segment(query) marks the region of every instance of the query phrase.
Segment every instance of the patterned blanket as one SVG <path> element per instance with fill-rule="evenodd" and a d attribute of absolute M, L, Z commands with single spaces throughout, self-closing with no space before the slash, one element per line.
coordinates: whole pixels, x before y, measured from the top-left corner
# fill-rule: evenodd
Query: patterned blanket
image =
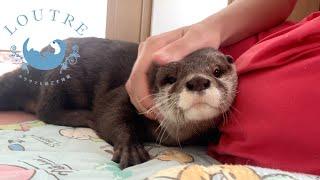
<path fill-rule="evenodd" d="M 153 144 L 147 144 L 146 147 L 152 157 L 151 160 L 142 164 L 122 170 L 119 169 L 118 165 L 110 160 L 113 153 L 113 148 L 108 144 L 99 138 L 92 129 L 82 128 L 73 128 L 60 126 L 48 125 L 38 120 L 15 123 L 6 122 L 0 119 L 0 180 L 43 180 L 78 179 L 76 180 L 114 179 L 118 180 L 127 179 L 137 180 L 142 179 L 188 179 L 192 180 L 203 179 L 236 180 L 234 179 L 245 180 L 272 180 L 276 179 L 285 180 L 313 180 L 320 179 L 320 177 L 314 176 L 248 166 L 239 166 L 223 165 L 206 155 L 206 147 L 198 147 L 170 148 Z"/>

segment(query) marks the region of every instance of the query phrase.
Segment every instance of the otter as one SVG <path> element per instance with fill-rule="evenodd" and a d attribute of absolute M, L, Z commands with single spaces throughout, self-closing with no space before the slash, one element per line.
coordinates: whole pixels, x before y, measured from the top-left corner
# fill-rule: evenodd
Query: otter
<path fill-rule="evenodd" d="M 24 73 L 19 69 L 0 76 L 0 111 L 21 110 L 35 114 L 41 120 L 47 123 L 64 126 L 81 127 L 89 127 L 95 130 L 100 137 L 114 146 L 113 161 L 119 163 L 122 169 L 134 165 L 147 161 L 150 157 L 148 153 L 143 146 L 143 142 L 158 142 L 164 145 L 178 145 L 191 143 L 211 137 L 218 138 L 217 126 L 222 116 L 227 113 L 232 104 L 236 94 L 237 82 L 237 76 L 232 57 L 224 54 L 215 49 L 205 48 L 192 53 L 180 61 L 171 63 L 161 66 L 154 64 L 148 73 L 150 90 L 155 100 L 155 105 L 163 119 L 159 121 L 150 121 L 142 114 L 138 112 L 132 104 L 124 86 L 130 74 L 137 57 L 138 44 L 120 41 L 95 38 L 70 38 L 65 41 L 67 45 L 67 52 L 71 52 L 71 46 L 76 43 L 79 47 L 80 58 L 78 63 L 69 67 L 66 73 L 70 74 L 71 79 L 52 85 L 46 85 L 38 86 L 18 77 Z M 40 82 L 49 82 L 57 80 L 61 75 L 58 68 L 47 71 L 36 70 L 30 67 L 28 76 Z"/>

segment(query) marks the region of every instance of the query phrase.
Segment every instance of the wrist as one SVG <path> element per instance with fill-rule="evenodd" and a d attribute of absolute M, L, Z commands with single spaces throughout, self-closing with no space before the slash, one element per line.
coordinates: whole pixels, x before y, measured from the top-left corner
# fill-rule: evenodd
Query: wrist
<path fill-rule="evenodd" d="M 211 20 L 207 19 L 204 20 L 200 22 L 200 23 L 203 29 L 203 43 L 205 47 L 210 47 L 218 49 L 221 45 L 223 42 L 223 32 L 221 31 L 221 27 L 219 23 L 216 23 Z"/>

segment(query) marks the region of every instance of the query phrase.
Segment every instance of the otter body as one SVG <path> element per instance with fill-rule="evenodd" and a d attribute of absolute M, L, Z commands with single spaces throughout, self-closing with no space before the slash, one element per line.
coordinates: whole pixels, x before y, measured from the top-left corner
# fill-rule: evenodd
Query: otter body
<path fill-rule="evenodd" d="M 78 44 L 81 58 L 77 64 L 70 66 L 68 70 L 61 75 L 58 68 L 48 71 L 41 71 L 30 68 L 29 78 L 41 82 L 54 82 L 54 85 L 40 86 L 23 80 L 18 76 L 25 73 L 19 69 L 6 74 L 0 77 L 0 111 L 21 110 L 36 114 L 39 119 L 47 123 L 65 126 L 94 128 L 99 136 L 114 146 L 114 152 L 113 161 L 118 162 L 122 168 L 141 163 L 149 159 L 149 155 L 141 144 L 146 141 L 157 141 L 166 145 L 175 145 L 197 139 L 203 135 L 213 137 L 207 133 L 216 133 L 208 129 L 215 128 L 213 118 L 217 118 L 227 112 L 234 98 L 237 81 L 235 70 L 232 60 L 229 56 L 225 56 L 216 50 L 208 49 L 201 50 L 190 55 L 180 62 L 172 63 L 162 67 L 153 66 L 149 74 L 150 88 L 155 95 L 156 107 L 164 118 L 160 123 L 146 119 L 143 115 L 138 113 L 132 104 L 124 86 L 129 76 L 137 56 L 138 44 L 95 38 L 73 38 L 65 40 L 68 46 L 67 52 L 71 51 L 72 44 Z M 61 82 L 56 81 L 68 73 L 71 78 Z"/>

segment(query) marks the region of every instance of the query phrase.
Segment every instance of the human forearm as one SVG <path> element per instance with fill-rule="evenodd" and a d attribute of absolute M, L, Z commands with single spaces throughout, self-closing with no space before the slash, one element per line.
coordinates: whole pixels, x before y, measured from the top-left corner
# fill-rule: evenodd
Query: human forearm
<path fill-rule="evenodd" d="M 201 22 L 208 26 L 208 31 L 214 30 L 215 32 L 219 34 L 220 40 L 221 45 L 223 46 L 231 44 L 256 33 L 268 28 L 272 27 L 284 21 L 290 14 L 293 8 L 292 0 L 237 0 L 221 11 L 207 18 Z"/>

